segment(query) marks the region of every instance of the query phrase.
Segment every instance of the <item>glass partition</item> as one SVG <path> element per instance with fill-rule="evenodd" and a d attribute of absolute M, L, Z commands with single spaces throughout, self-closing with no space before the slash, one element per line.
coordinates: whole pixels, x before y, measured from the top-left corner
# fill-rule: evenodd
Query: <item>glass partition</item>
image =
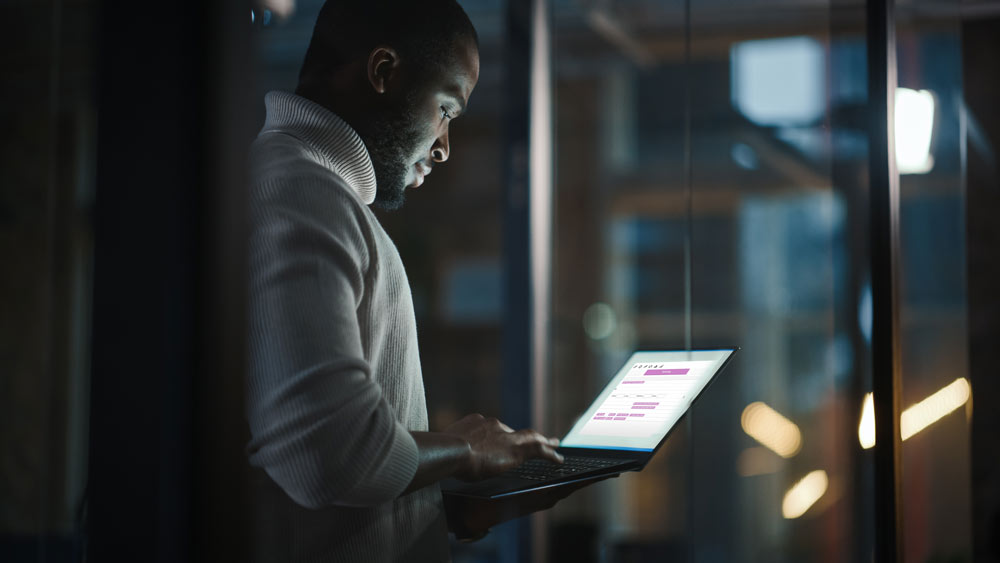
<path fill-rule="evenodd" d="M 870 308 L 867 195 L 866 54 L 863 13 L 839 3 L 683 2 L 610 1 L 554 4 L 557 170 L 555 317 L 553 384 L 557 430 L 567 427 L 633 349 L 740 346 L 742 350 L 644 471 L 597 485 L 555 507 L 551 520 L 551 560 L 580 547 L 569 539 L 583 529 L 594 539 L 586 560 L 798 561 L 857 561 L 870 559 L 873 544 L 871 455 L 865 448 L 864 401 L 870 386 Z"/>
<path fill-rule="evenodd" d="M 903 378 L 901 419 L 905 561 L 972 561 L 972 520 L 970 474 L 972 395 L 969 372 L 969 341 L 966 309 L 965 126 L 960 25 L 957 15 L 958 2 L 935 3 L 920 0 L 898 5 L 897 22 L 898 91 L 896 98 L 896 154 L 900 171 L 901 307 L 901 342 Z"/>
<path fill-rule="evenodd" d="M 871 395 L 872 300 L 869 250 L 867 89 L 865 20 L 860 6 L 842 2 L 767 3 L 726 0 L 696 3 L 625 1 L 555 3 L 557 190 L 554 365 L 556 427 L 565 428 L 633 349 L 740 345 L 740 355 L 644 471 L 595 486 L 553 510 L 551 560 L 573 547 L 568 539 L 581 529 L 591 532 L 590 560 L 797 561 L 860 561 L 870 559 L 875 539 L 873 471 L 874 422 Z M 901 308 L 904 556 L 907 561 L 967 560 L 971 557 L 970 440 L 971 396 L 965 306 L 964 142 L 960 37 L 956 6 L 916 1 L 898 5 L 898 85 L 895 112 L 896 159 L 901 177 Z"/>

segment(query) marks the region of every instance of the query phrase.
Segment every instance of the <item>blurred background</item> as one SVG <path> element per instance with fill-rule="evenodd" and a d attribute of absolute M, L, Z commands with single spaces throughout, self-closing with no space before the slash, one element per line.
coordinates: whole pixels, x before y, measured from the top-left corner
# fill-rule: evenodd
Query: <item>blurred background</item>
<path fill-rule="evenodd" d="M 901 426 L 899 562 L 1000 562 L 1000 391 L 998 387 L 1000 188 L 998 177 L 1000 2 L 897 0 L 895 7 L 895 158 L 899 174 L 899 225 L 872 218 L 870 36 L 865 3 L 855 0 L 460 0 L 480 34 L 481 76 L 467 113 L 451 130 L 451 160 L 397 212 L 378 214 L 399 249 L 413 289 L 432 430 L 475 411 L 561 436 L 634 349 L 741 346 L 735 361 L 703 396 L 645 470 L 587 488 L 545 513 L 500 526 L 477 544 L 452 544 L 455 562 L 731 562 L 868 562 L 887 523 L 876 518 L 876 443 L 872 395 L 873 371 L 873 283 L 885 265 L 873 262 L 870 249 L 882 225 L 897 232 Z M 292 90 L 322 0 L 210 2 L 184 6 L 88 0 L 13 0 L 5 4 L 15 23 L 2 38 L 0 107 L 6 132 L 0 157 L 0 561 L 241 561 L 254 546 L 245 517 L 242 385 L 245 351 L 245 150 L 263 121 L 265 91 Z"/>

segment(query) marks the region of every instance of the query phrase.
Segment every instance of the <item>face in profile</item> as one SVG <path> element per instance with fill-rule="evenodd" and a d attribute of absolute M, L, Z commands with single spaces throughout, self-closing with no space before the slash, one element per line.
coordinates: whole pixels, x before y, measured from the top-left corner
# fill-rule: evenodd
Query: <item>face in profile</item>
<path fill-rule="evenodd" d="M 362 135 L 371 157 L 377 180 L 377 192 L 375 205 L 383 209 L 396 210 L 404 204 L 406 189 L 419 187 L 435 165 L 446 161 L 450 155 L 449 134 L 449 123 L 463 112 L 478 78 L 479 68 L 478 51 L 472 40 L 461 40 L 453 63 L 434 70 L 411 74 L 403 83 L 402 92 L 388 101 L 382 111 L 373 116 L 366 133 Z"/>

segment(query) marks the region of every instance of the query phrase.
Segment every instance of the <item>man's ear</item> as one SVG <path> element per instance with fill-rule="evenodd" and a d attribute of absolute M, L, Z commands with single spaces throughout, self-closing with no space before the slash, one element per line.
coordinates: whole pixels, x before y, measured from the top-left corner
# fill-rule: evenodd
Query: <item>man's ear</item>
<path fill-rule="evenodd" d="M 399 70 L 399 57 L 397 53 L 393 48 L 386 46 L 378 46 L 372 50 L 369 56 L 367 66 L 367 72 L 369 83 L 376 92 L 380 94 L 385 93 L 388 87 L 389 82 Z"/>

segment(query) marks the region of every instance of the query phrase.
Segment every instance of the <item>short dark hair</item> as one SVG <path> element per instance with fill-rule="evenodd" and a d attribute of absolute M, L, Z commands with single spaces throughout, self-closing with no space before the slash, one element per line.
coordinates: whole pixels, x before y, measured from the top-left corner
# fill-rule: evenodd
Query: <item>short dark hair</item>
<path fill-rule="evenodd" d="M 459 39 L 470 38 L 478 48 L 478 36 L 468 16 L 456 0 L 327 0 L 319 13 L 299 77 L 300 85 L 326 73 L 335 71 L 355 59 L 366 56 L 378 45 L 387 45 L 396 49 L 400 57 L 425 67 L 441 67 L 454 63 L 455 54 L 454 46 Z"/>

